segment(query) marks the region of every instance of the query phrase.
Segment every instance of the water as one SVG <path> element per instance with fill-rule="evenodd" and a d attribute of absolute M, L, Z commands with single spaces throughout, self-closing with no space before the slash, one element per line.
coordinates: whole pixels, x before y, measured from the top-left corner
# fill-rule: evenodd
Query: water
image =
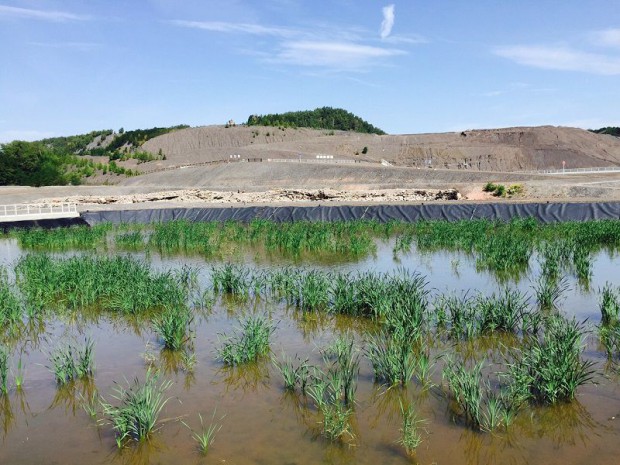
<path fill-rule="evenodd" d="M 465 464 L 617 464 L 620 447 L 620 377 L 605 369 L 605 360 L 594 334 L 589 337 L 585 356 L 597 362 L 597 385 L 582 386 L 574 402 L 553 407 L 539 407 L 523 410 L 508 430 L 491 433 L 474 432 L 455 419 L 440 388 L 425 390 L 413 383 L 406 390 L 382 388 L 374 383 L 370 363 L 363 356 L 352 423 L 355 439 L 347 444 L 333 444 L 320 436 L 320 418 L 311 402 L 300 394 L 285 393 L 280 375 L 268 360 L 247 368 L 227 368 L 215 359 L 222 333 L 229 334 L 236 326 L 239 315 L 251 311 L 267 311 L 277 323 L 271 346 L 274 354 L 299 355 L 320 366 L 320 350 L 345 330 L 352 330 L 360 344 L 372 324 L 344 317 L 320 316 L 305 319 L 285 306 L 268 302 L 237 304 L 219 300 L 213 309 L 196 313 L 194 347 L 197 359 L 193 372 L 184 370 L 181 361 L 163 350 L 147 323 L 102 315 L 56 317 L 22 335 L 13 350 L 13 368 L 21 356 L 25 369 L 25 381 L 22 391 L 11 390 L 8 396 L 0 397 L 0 463 L 5 464 L 192 464 L 196 463 L 257 464 Z M 165 394 L 170 398 L 161 415 L 161 427 L 148 442 L 118 450 L 112 429 L 100 413 L 98 424 L 80 405 L 95 392 L 110 402 L 116 386 L 136 377 L 143 379 L 147 369 L 146 353 L 174 384 Z M 433 292 L 494 292 L 501 284 L 492 273 L 477 271 L 473 259 L 462 254 L 442 253 L 422 255 L 414 251 L 395 260 L 391 243 L 379 243 L 376 255 L 356 262 L 341 260 L 335 263 L 314 262 L 307 265 L 343 271 L 371 270 L 385 273 L 401 267 L 425 275 Z M 87 335 L 95 339 L 95 379 L 58 389 L 48 368 L 48 354 L 63 340 L 83 341 Z M 600 252 L 595 258 L 589 292 L 571 277 L 563 306 L 564 312 L 595 324 L 600 317 L 596 291 L 608 281 L 620 286 L 616 258 Z M 403 398 L 412 403 L 424 422 L 423 442 L 411 459 L 396 442 L 401 425 L 400 402 Z M 222 426 L 208 455 L 202 458 L 186 424 L 197 431 L 200 412 L 208 425 L 215 409 Z M 199 279 L 202 286 L 208 285 L 208 262 L 199 257 L 164 257 L 154 254 L 149 257 L 154 268 L 167 269 L 189 265 L 200 268 Z M 0 239 L 0 264 L 11 268 L 23 253 L 14 241 Z M 533 256 L 528 274 L 510 285 L 529 292 L 539 270 Z M 267 260 L 257 253 L 243 258 L 258 268 L 291 264 L 291 260 Z M 450 350 L 450 345 L 436 342 L 434 356 Z M 440 361 L 431 380 L 441 385 Z"/>

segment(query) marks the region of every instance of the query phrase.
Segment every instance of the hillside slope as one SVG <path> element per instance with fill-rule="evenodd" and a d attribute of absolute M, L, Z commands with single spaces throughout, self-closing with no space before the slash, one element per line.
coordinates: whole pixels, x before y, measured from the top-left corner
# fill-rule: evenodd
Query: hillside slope
<path fill-rule="evenodd" d="M 564 160 L 567 168 L 592 167 L 620 165 L 620 139 L 607 135 L 597 134 L 580 129 L 548 126 L 466 131 L 459 133 L 404 135 L 376 135 L 337 131 L 247 126 L 225 128 L 220 125 L 179 130 L 152 139 L 143 144 L 142 149 L 154 153 L 165 153 L 166 161 L 144 163 L 144 170 L 162 169 L 166 167 L 229 160 L 231 155 L 239 155 L 243 158 L 269 158 L 314 159 L 318 155 L 332 155 L 336 158 L 375 162 L 386 160 L 397 166 L 424 167 L 506 172 L 561 168 Z"/>

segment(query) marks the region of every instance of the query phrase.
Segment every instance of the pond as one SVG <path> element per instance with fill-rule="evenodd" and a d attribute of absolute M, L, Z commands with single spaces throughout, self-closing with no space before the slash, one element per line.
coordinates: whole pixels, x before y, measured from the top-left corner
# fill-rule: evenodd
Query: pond
<path fill-rule="evenodd" d="M 299 250 L 294 255 L 261 241 L 237 247 L 230 243 L 209 254 L 201 250 L 148 247 L 156 231 L 144 229 L 139 243 L 127 248 L 127 236 L 136 231 L 127 225 L 122 230 L 106 229 L 103 240 L 90 245 L 36 248 L 17 234 L 0 238 L 0 266 L 5 269 L 4 288 L 19 304 L 19 322 L 6 317 L 0 341 L 8 353 L 7 393 L 0 395 L 0 463 L 124 464 L 193 463 L 337 464 L 414 463 L 463 464 L 616 463 L 620 447 L 620 381 L 613 344 L 610 359 L 599 335 L 601 290 L 606 286 L 615 296 L 620 283 L 615 244 L 589 250 L 586 279 L 571 260 L 563 260 L 552 280 L 547 246 L 532 246 L 525 266 L 507 270 L 481 265 L 480 256 L 464 248 L 429 248 L 417 240 L 398 251 L 404 231 L 369 235 L 371 241 L 351 254 L 344 250 Z M 578 330 L 579 361 L 590 374 L 571 396 L 552 401 L 535 385 L 519 405 L 508 407 L 493 421 L 492 404 L 511 390 L 510 365 L 529 362 L 536 341 L 547 342 L 547 333 Z M 148 440 L 137 441 L 131 433 L 121 438 L 110 409 L 120 405 L 123 392 L 150 383 L 156 391 L 160 386 L 163 405 Z M 258 355 L 257 361 L 225 363 L 224 346 L 242 339 L 241 327 L 255 317 L 267 326 L 268 351 Z M 92 372 L 61 383 L 54 377 L 55 357 L 70 345 L 75 357 L 89 341 L 93 341 Z M 376 374 L 382 348 L 387 348 L 404 340 L 412 373 L 403 381 Z M 468 414 L 468 402 L 459 400 L 457 376 L 462 368 L 472 374 L 480 362 L 478 414 Z M 159 323 L 166 311 L 184 322 L 178 350 L 169 350 Z M 489 326 L 484 311 L 494 307 L 518 307 L 514 329 Z M 195 437 L 212 425 L 215 439 L 204 456 Z M 541 283 L 546 282 L 558 292 L 546 309 L 540 302 Z M 293 389 L 287 389 L 283 373 L 288 365 L 297 371 Z M 338 414 L 345 419 L 338 434 L 329 434 L 328 416 L 337 424 Z M 404 447 L 403 430 L 407 431 L 416 447 Z M 417 323 L 397 322 L 400 312 Z M 335 374 L 351 373 L 349 385 Z M 328 387 L 319 396 L 315 387 L 320 383 Z M 252 346 L 245 344 L 241 356 L 250 354 Z M 408 428 L 402 421 L 412 411 Z"/>

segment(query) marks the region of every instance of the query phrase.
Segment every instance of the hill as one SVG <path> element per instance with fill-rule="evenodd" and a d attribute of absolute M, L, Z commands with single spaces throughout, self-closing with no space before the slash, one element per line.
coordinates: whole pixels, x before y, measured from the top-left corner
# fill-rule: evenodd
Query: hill
<path fill-rule="evenodd" d="M 247 126 L 270 126 L 282 128 L 282 127 L 322 129 L 346 131 L 352 131 L 362 133 L 383 135 L 387 133 L 375 127 L 361 118 L 343 109 L 328 107 L 323 107 L 310 111 L 304 111 L 288 112 L 279 114 L 257 115 L 251 115 L 247 121 Z"/>

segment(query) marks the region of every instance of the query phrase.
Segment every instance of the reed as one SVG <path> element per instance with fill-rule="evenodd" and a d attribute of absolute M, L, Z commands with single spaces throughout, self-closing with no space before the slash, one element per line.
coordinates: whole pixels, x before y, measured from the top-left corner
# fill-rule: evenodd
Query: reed
<path fill-rule="evenodd" d="M 569 290 L 568 281 L 564 278 L 559 279 L 543 274 L 537 284 L 534 285 L 534 290 L 539 309 L 544 310 L 558 310 L 565 293 Z"/>
<path fill-rule="evenodd" d="M 113 405 L 102 400 L 101 405 L 104 413 L 108 418 L 116 434 L 116 442 L 119 449 L 129 441 L 138 441 L 148 440 L 150 436 L 156 429 L 160 413 L 170 398 L 164 398 L 164 393 L 171 387 L 171 381 L 164 381 L 160 383 L 157 376 L 150 371 L 147 371 L 146 379 L 142 383 L 136 378 L 125 387 L 118 384 L 112 397 L 118 405 Z"/>
<path fill-rule="evenodd" d="M 3 330 L 10 328 L 21 321 L 23 312 L 22 305 L 16 294 L 13 292 L 11 284 L 8 278 L 8 274 L 5 268 L 0 266 L 0 327 Z"/>
<path fill-rule="evenodd" d="M 514 350 L 512 357 L 514 361 L 508 365 L 508 375 L 511 381 L 512 396 L 540 404 L 553 404 L 563 401 L 571 401 L 575 396 L 577 388 L 591 381 L 594 374 L 594 361 L 581 360 L 582 342 L 585 331 L 583 325 L 574 320 L 569 320 L 557 313 L 545 319 L 542 334 L 533 336 L 526 339 L 523 348 Z"/>
<path fill-rule="evenodd" d="M 189 328 L 193 319 L 191 312 L 186 307 L 175 307 L 168 308 L 154 318 L 153 325 L 156 333 L 161 337 L 165 348 L 174 351 L 182 349 L 190 338 L 189 334 Z"/>
<path fill-rule="evenodd" d="M 4 347 L 0 345 L 0 394 L 8 395 L 8 384 L 9 362 L 9 355 L 8 350 Z"/>
<path fill-rule="evenodd" d="M 614 289 L 610 283 L 606 283 L 602 290 L 599 291 L 600 297 L 599 305 L 601 313 L 601 325 L 607 326 L 615 324 L 620 321 L 620 294 L 617 289 Z"/>
<path fill-rule="evenodd" d="M 211 278 L 214 290 L 219 293 L 229 294 L 238 297 L 247 297 L 252 284 L 252 277 L 249 270 L 245 266 L 227 263 L 221 266 L 213 266 L 211 274 Z"/>
<path fill-rule="evenodd" d="M 267 317 L 260 315 L 254 316 L 250 316 L 240 321 L 240 328 L 231 336 L 226 336 L 221 346 L 218 350 L 218 356 L 226 365 L 235 366 L 255 361 L 269 353 L 270 349 L 270 338 L 276 328 Z"/>
<path fill-rule="evenodd" d="M 29 306 L 38 309 L 77 309 L 92 308 L 129 314 L 135 314 L 149 310 L 170 307 L 182 307 L 186 305 L 187 290 L 172 272 L 156 273 L 152 271 L 147 263 L 130 257 L 107 257 L 81 256 L 59 259 L 43 254 L 39 255 L 29 254 L 19 260 L 16 269 L 17 283 Z"/>
<path fill-rule="evenodd" d="M 406 386 L 412 379 L 416 371 L 417 363 L 412 343 L 410 340 L 397 336 L 391 335 L 385 332 L 381 332 L 374 335 L 370 336 L 367 342 L 365 352 L 372 365 L 375 380 L 392 386 L 397 385 Z"/>
<path fill-rule="evenodd" d="M 407 454 L 412 455 L 422 442 L 421 427 L 423 420 L 419 419 L 412 405 L 404 406 L 402 400 L 400 400 L 400 409 L 402 417 L 402 425 L 400 429 L 401 436 L 397 442 L 404 447 Z"/>
<path fill-rule="evenodd" d="M 284 382 L 284 386 L 286 390 L 294 391 L 299 384 L 302 394 L 305 394 L 309 379 L 310 373 L 310 366 L 307 358 L 303 360 L 296 356 L 294 360 L 284 354 L 283 354 L 281 362 L 274 358 L 273 363 L 280 373 Z"/>
<path fill-rule="evenodd" d="M 200 430 L 195 431 L 185 423 L 183 423 L 191 432 L 192 437 L 198 445 L 199 452 L 203 455 L 207 455 L 213 444 L 214 443 L 216 434 L 221 430 L 222 426 L 220 422 L 224 417 L 223 415 L 217 422 L 215 418 L 217 408 L 214 409 L 210 423 L 207 427 L 204 423 L 202 415 L 199 413 L 200 426 L 201 426 Z"/>
<path fill-rule="evenodd" d="M 50 359 L 51 365 L 50 369 L 54 374 L 57 384 L 62 386 L 76 379 L 80 379 L 92 376 L 94 369 L 94 342 L 88 338 L 82 347 L 78 347 L 70 343 L 59 347 L 51 354 Z"/>

